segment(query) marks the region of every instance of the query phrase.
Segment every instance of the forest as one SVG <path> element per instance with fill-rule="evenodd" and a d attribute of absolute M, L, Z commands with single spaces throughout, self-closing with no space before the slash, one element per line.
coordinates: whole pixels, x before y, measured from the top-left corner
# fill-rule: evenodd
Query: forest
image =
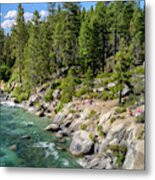
<path fill-rule="evenodd" d="M 144 60 L 145 62 L 144 45 L 145 36 L 144 27 L 145 27 L 144 20 L 144 8 L 140 7 L 140 1 L 121 1 L 117 2 L 113 1 L 107 2 L 97 2 L 95 7 L 92 6 L 88 11 L 81 7 L 80 3 L 73 2 L 49 3 L 49 15 L 45 20 L 41 20 L 39 12 L 35 11 L 32 20 L 26 23 L 24 19 L 24 10 L 21 3 L 18 6 L 18 13 L 16 19 L 16 25 L 13 26 L 11 33 L 6 34 L 2 28 L 0 32 L 1 39 L 0 44 L 0 79 L 5 81 L 8 84 L 14 81 L 19 83 L 20 87 L 14 89 L 14 94 L 20 102 L 27 99 L 32 92 L 36 92 L 37 87 L 47 83 L 55 81 L 54 85 L 62 89 L 61 104 L 71 101 L 73 96 L 79 96 L 87 93 L 91 94 L 92 89 L 94 85 L 93 80 L 97 77 L 107 77 L 107 82 L 109 76 L 109 81 L 116 81 L 116 86 L 112 89 L 113 93 L 110 94 L 102 93 L 103 99 L 114 98 L 118 97 L 121 105 L 122 94 L 121 93 L 126 84 L 130 89 L 130 93 L 134 94 L 134 87 L 131 82 L 132 72 L 140 72 L 144 73 Z M 52 89 L 45 94 L 45 100 L 50 101 L 53 91 Z M 76 94 L 75 87 L 80 84 L 85 85 Z M 9 91 L 9 86 L 6 90 Z"/>

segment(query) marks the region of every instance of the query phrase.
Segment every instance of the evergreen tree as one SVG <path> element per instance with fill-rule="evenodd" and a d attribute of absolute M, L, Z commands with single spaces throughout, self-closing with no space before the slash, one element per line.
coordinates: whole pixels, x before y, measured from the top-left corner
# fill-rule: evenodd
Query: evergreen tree
<path fill-rule="evenodd" d="M 21 84 L 22 82 L 22 72 L 24 64 L 24 48 L 27 40 L 27 36 L 26 27 L 24 19 L 24 9 L 23 9 L 21 4 L 18 5 L 18 10 L 17 14 L 16 23 L 15 27 L 13 28 L 12 37 L 13 35 L 12 39 L 12 43 L 14 48 L 12 48 L 12 53 L 16 60 L 16 65 L 18 69 L 18 79 Z"/>
<path fill-rule="evenodd" d="M 124 85 L 126 85 L 130 84 L 130 74 L 129 70 L 131 65 L 131 63 L 128 52 L 128 46 L 127 46 L 125 41 L 123 37 L 120 42 L 120 45 L 119 50 L 116 54 L 115 57 L 116 61 L 115 70 L 115 79 L 117 82 L 117 90 L 119 93 L 119 103 L 121 106 L 122 102 L 122 91 L 124 87 Z"/>

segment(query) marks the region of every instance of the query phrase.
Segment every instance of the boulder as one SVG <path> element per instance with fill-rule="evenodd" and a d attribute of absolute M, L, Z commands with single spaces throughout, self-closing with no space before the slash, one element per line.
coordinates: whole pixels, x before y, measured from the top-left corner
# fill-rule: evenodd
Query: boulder
<path fill-rule="evenodd" d="M 94 142 L 90 139 L 89 134 L 90 136 L 90 133 L 86 131 L 81 130 L 79 131 L 78 131 L 74 133 L 70 147 L 70 151 L 73 155 L 80 156 L 78 155 L 88 154 L 92 153 L 92 152 L 94 148 Z"/>
<path fill-rule="evenodd" d="M 44 129 L 47 131 L 55 131 L 59 130 L 59 126 L 60 125 L 56 124 L 53 123 L 49 125 Z"/>
<path fill-rule="evenodd" d="M 41 99 L 41 97 L 40 96 L 36 94 L 32 94 L 29 99 L 28 102 L 28 106 L 33 106 L 34 104 L 35 103 L 40 101 Z"/>
<path fill-rule="evenodd" d="M 60 90 L 56 89 L 56 91 L 55 89 L 52 95 L 54 99 L 60 99 L 61 95 Z"/>
<path fill-rule="evenodd" d="M 128 86 L 125 86 L 121 93 L 123 97 L 124 96 L 125 96 L 129 94 L 130 92 L 130 90 Z"/>
<path fill-rule="evenodd" d="M 123 165 L 123 169 L 138 170 L 144 170 L 144 140 L 139 140 L 141 141 L 137 141 L 133 143 L 132 143 L 128 149 L 125 160 Z"/>
<path fill-rule="evenodd" d="M 111 88 L 116 86 L 116 83 L 112 82 L 110 82 L 109 84 L 108 82 L 107 88 Z"/>
<path fill-rule="evenodd" d="M 35 116 L 42 117 L 44 116 L 44 111 L 43 110 L 39 110 L 41 111 L 37 111 L 35 114 L 37 115 Z"/>

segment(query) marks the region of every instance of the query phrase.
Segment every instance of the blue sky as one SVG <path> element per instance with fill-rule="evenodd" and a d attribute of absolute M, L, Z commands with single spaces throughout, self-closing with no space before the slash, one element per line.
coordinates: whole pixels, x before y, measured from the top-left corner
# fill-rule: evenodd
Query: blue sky
<path fill-rule="evenodd" d="M 5 32 L 6 33 L 10 32 L 10 30 L 12 26 L 15 22 L 15 19 L 17 12 L 18 3 L 13 4 L 9 4 L 10 3 L 6 4 L 1 4 L 1 10 L 0 14 L 1 22 L 1 27 L 4 28 Z M 33 12 L 36 10 L 38 10 L 42 18 L 46 18 L 46 17 L 48 14 L 48 3 L 22 3 L 22 5 L 24 9 L 25 15 L 25 19 L 26 21 L 31 20 L 32 16 L 33 16 Z M 81 2 L 81 6 L 86 8 L 87 11 L 91 6 L 95 6 L 96 2 Z M 145 6 L 144 5 L 144 0 L 141 0 L 141 7 Z"/>
<path fill-rule="evenodd" d="M 12 26 L 15 22 L 15 18 L 17 13 L 18 3 L 14 3 L 16 4 L 1 4 L 1 27 L 4 28 L 4 29 L 6 33 L 9 32 Z M 48 14 L 48 3 L 22 3 L 22 5 L 24 9 L 25 14 L 25 18 L 27 21 L 31 19 L 34 11 L 37 10 L 38 10 L 42 18 L 45 18 Z M 88 10 L 90 7 L 95 5 L 97 3 L 95 2 L 81 2 L 81 6 L 84 7 Z"/>

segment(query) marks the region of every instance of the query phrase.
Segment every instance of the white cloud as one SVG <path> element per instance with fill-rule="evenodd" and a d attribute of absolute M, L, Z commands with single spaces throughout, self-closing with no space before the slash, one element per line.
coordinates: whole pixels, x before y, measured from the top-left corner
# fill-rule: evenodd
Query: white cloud
<path fill-rule="evenodd" d="M 5 20 L 2 24 L 1 22 L 1 27 L 5 29 L 6 28 L 10 28 L 17 23 L 15 21 L 14 19 L 12 20 Z"/>
<path fill-rule="evenodd" d="M 43 18 L 47 17 L 49 13 L 47 12 L 49 11 L 41 10 L 39 13 L 41 17 L 42 18 Z"/>
<path fill-rule="evenodd" d="M 26 12 L 24 14 L 25 21 L 27 22 L 32 20 L 33 14 L 34 13 Z"/>
<path fill-rule="evenodd" d="M 17 15 L 17 11 L 15 10 L 10 10 L 10 12 L 9 10 L 4 18 L 7 19 L 15 19 Z"/>

